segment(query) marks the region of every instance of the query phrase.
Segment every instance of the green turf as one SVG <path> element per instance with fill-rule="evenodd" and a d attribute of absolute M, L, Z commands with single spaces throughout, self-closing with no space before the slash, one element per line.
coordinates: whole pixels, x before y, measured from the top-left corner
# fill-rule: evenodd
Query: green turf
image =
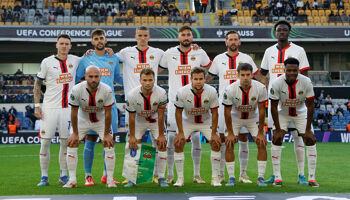
<path fill-rule="evenodd" d="M 256 148 L 254 143 L 250 143 L 250 156 L 248 168 L 248 174 L 254 183 L 252 184 L 245 184 L 239 183 L 233 188 L 224 187 L 215 188 L 210 186 L 211 170 L 210 159 L 210 146 L 207 144 L 203 144 L 203 148 L 201 168 L 201 176 L 208 184 L 201 185 L 192 183 L 192 164 L 190 142 L 185 146 L 185 186 L 181 188 L 160 188 L 156 185 L 151 183 L 140 184 L 133 188 L 124 188 L 121 186 L 111 189 L 106 188 L 99 180 L 101 176 L 103 167 L 102 152 L 101 144 L 96 145 L 93 175 L 97 184 L 92 187 L 84 187 L 84 175 L 82 155 L 83 145 L 80 144 L 78 169 L 77 170 L 78 188 L 70 189 L 64 189 L 57 184 L 59 175 L 58 156 L 59 145 L 55 144 L 51 145 L 51 161 L 49 169 L 49 180 L 51 185 L 47 187 L 38 187 L 36 186 L 40 179 L 39 153 L 40 145 L 0 145 L 0 196 L 7 195 L 25 195 L 80 194 L 115 193 L 182 193 L 241 192 L 247 193 L 251 192 L 306 193 L 350 193 L 350 178 L 349 167 L 350 165 L 349 144 L 335 143 L 318 143 L 317 146 L 318 151 L 317 178 L 320 188 L 310 188 L 309 186 L 297 184 L 297 170 L 294 152 L 292 144 L 285 143 L 282 155 L 282 164 L 283 188 L 276 188 L 270 185 L 265 188 L 260 188 L 255 184 L 257 176 Z M 116 152 L 117 154 L 115 176 L 118 180 L 123 180 L 121 173 L 123 160 L 124 144 L 116 144 Z M 268 162 L 265 178 L 266 180 L 272 172 L 271 163 L 268 156 Z M 236 179 L 239 175 L 239 163 L 237 160 L 236 165 Z M 270 145 L 268 145 L 268 155 L 270 155 Z M 236 155 L 238 155 L 236 146 Z"/>

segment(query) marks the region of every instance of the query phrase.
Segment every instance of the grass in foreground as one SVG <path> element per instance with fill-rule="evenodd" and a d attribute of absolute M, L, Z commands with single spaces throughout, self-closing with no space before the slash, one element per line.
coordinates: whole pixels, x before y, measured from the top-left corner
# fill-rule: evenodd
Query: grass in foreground
<path fill-rule="evenodd" d="M 51 160 L 49 168 L 49 180 L 51 185 L 47 187 L 36 187 L 40 180 L 39 150 L 41 145 L 0 145 L 0 196 L 9 195 L 28 195 L 81 194 L 118 193 L 212 193 L 216 192 L 235 193 L 250 193 L 265 192 L 288 193 L 350 193 L 350 176 L 349 169 L 350 163 L 349 144 L 335 143 L 317 143 L 318 156 L 317 171 L 316 176 L 321 188 L 312 188 L 306 185 L 297 185 L 297 169 L 293 145 L 292 143 L 285 143 L 282 155 L 282 161 L 281 168 L 283 179 L 283 187 L 277 188 L 270 185 L 264 188 L 259 187 L 255 184 L 257 177 L 257 164 L 256 157 L 257 149 L 254 143 L 249 143 L 250 151 L 250 155 L 248 167 L 248 174 L 253 182 L 253 184 L 247 184 L 239 183 L 233 188 L 224 186 L 217 188 L 210 186 L 211 174 L 210 153 L 210 148 L 209 144 L 203 144 L 202 149 L 201 176 L 208 184 L 201 185 L 192 183 L 193 173 L 191 154 L 191 144 L 187 143 L 185 149 L 185 186 L 180 188 L 175 188 L 171 186 L 168 188 L 161 188 L 152 183 L 146 183 L 138 185 L 133 188 L 123 188 L 123 186 L 119 186 L 115 189 L 107 189 L 100 181 L 103 169 L 102 148 L 101 144 L 96 144 L 95 154 L 95 158 L 92 172 L 96 185 L 92 187 L 84 187 L 84 180 L 83 155 L 83 143 L 79 148 L 79 159 L 77 171 L 78 188 L 70 189 L 65 189 L 58 185 L 59 171 L 58 158 L 59 144 L 51 144 Z M 115 175 L 116 179 L 120 181 L 125 179 L 121 177 L 123 164 L 124 150 L 124 144 L 116 144 L 116 164 Z M 272 173 L 270 157 L 270 145 L 268 145 L 268 162 L 265 178 L 267 180 Z M 235 147 L 236 161 L 235 173 L 237 181 L 239 176 L 238 145 Z M 307 160 L 306 162 L 305 171 L 307 176 Z M 228 177 L 226 172 L 226 181 Z"/>

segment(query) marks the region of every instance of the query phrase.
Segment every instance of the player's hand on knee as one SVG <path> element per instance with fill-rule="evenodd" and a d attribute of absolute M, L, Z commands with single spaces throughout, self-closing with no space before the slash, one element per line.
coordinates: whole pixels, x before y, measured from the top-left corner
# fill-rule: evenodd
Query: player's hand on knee
<path fill-rule="evenodd" d="M 177 134 L 175 137 L 174 141 L 175 147 L 181 147 L 185 145 L 186 140 L 183 134 Z"/>
<path fill-rule="evenodd" d="M 104 137 L 102 141 L 104 147 L 113 147 L 114 145 L 113 137 L 109 134 L 105 134 L 107 135 L 104 135 Z"/>
<path fill-rule="evenodd" d="M 266 146 L 267 144 L 266 138 L 263 132 L 259 132 L 256 137 L 256 144 L 259 146 Z"/>
<path fill-rule="evenodd" d="M 211 146 L 213 151 L 219 151 L 221 146 L 221 141 L 220 137 L 216 134 L 212 134 L 211 136 L 210 143 Z"/>
<path fill-rule="evenodd" d="M 226 139 L 225 143 L 227 148 L 233 148 L 234 145 L 237 141 L 237 137 L 233 134 L 229 134 L 226 138 Z"/>
<path fill-rule="evenodd" d="M 138 149 L 137 140 L 135 137 L 136 136 L 129 136 L 129 149 L 136 150 Z"/>
<path fill-rule="evenodd" d="M 38 119 L 42 119 L 42 112 L 40 107 L 35 107 L 35 111 L 34 116 Z"/>
<path fill-rule="evenodd" d="M 74 147 L 78 146 L 79 142 L 79 138 L 78 134 L 74 134 L 70 135 L 67 141 L 67 146 L 70 147 Z"/>
<path fill-rule="evenodd" d="M 157 139 L 156 142 L 159 150 L 165 150 L 167 145 L 167 143 L 166 139 L 164 135 L 160 135 Z"/>

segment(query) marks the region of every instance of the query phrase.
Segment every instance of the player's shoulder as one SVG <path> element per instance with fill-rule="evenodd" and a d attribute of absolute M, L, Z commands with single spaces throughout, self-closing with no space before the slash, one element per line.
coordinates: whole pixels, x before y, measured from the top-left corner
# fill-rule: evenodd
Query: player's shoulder
<path fill-rule="evenodd" d="M 187 84 L 186 86 L 181 87 L 178 91 L 178 93 L 183 94 L 181 93 L 186 93 L 191 92 L 191 84 Z"/>
<path fill-rule="evenodd" d="M 296 44 L 291 42 L 290 45 L 290 47 L 297 50 L 301 50 L 304 51 L 304 48 Z"/>
<path fill-rule="evenodd" d="M 270 53 L 272 51 L 276 50 L 277 48 L 278 43 L 277 45 L 277 43 L 269 47 L 265 50 L 265 53 Z"/>
<path fill-rule="evenodd" d="M 81 58 L 77 56 L 72 54 L 68 54 L 68 59 L 71 59 L 80 60 Z"/>
<path fill-rule="evenodd" d="M 128 97 L 130 97 L 136 95 L 138 92 L 139 94 L 140 88 L 142 86 L 138 86 L 134 88 L 133 88 L 129 91 L 127 93 Z"/>
<path fill-rule="evenodd" d="M 174 46 L 176 47 L 171 47 L 166 50 L 165 53 L 166 54 L 175 54 L 179 52 L 178 50 L 178 46 Z"/>
<path fill-rule="evenodd" d="M 83 81 L 73 86 L 72 90 L 76 92 L 79 90 L 80 90 L 85 87 L 86 87 L 87 82 L 85 81 Z"/>
<path fill-rule="evenodd" d="M 246 58 L 251 58 L 249 55 L 243 52 L 239 52 L 239 56 Z"/>
<path fill-rule="evenodd" d="M 256 86 L 254 87 L 265 88 L 265 85 L 258 81 L 254 80 L 252 80 L 252 85 Z"/>
<path fill-rule="evenodd" d="M 204 49 L 193 50 L 193 48 L 190 53 L 193 55 L 207 55 L 207 54 Z"/>
<path fill-rule="evenodd" d="M 298 80 L 303 82 L 304 83 L 311 83 L 312 82 L 310 78 L 306 76 L 299 73 L 298 76 Z"/>
<path fill-rule="evenodd" d="M 99 86 L 102 90 L 108 91 L 112 91 L 110 87 L 109 88 L 109 84 L 108 86 L 107 84 L 100 81 Z"/>
<path fill-rule="evenodd" d="M 161 49 L 156 47 L 149 46 L 149 50 L 152 52 L 159 53 L 159 54 L 163 54 L 165 52 Z"/>
<path fill-rule="evenodd" d="M 215 92 L 216 93 L 217 92 L 215 88 L 215 87 L 212 86 L 208 84 L 204 84 L 204 89 L 209 90 L 211 92 Z"/>
<path fill-rule="evenodd" d="M 286 78 L 285 74 L 282 75 L 278 77 L 274 80 L 273 80 L 271 84 L 276 87 L 276 86 L 280 86 L 284 84 L 285 83 L 287 82 L 285 82 Z"/>
<path fill-rule="evenodd" d="M 43 59 L 42 62 L 43 63 L 44 63 L 57 60 L 55 57 L 55 55 L 50 55 L 52 56 L 49 56 Z"/>
<path fill-rule="evenodd" d="M 226 56 L 227 58 L 226 52 L 222 53 L 221 53 L 215 56 L 214 60 L 220 60 L 225 58 Z"/>
<path fill-rule="evenodd" d="M 124 53 L 136 51 L 136 49 L 137 51 L 136 46 L 130 46 L 126 47 L 120 50 L 120 52 L 124 52 Z"/>
<path fill-rule="evenodd" d="M 166 90 L 163 88 L 157 85 L 155 85 L 153 90 L 155 90 L 153 91 L 160 95 L 165 94 L 166 94 Z"/>

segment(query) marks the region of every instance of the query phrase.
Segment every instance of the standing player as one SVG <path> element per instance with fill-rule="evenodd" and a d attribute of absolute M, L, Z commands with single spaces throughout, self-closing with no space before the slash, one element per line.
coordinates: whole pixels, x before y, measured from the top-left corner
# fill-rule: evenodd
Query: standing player
<path fill-rule="evenodd" d="M 88 66 L 93 65 L 98 66 L 100 70 L 101 74 L 101 82 L 107 84 L 111 89 L 113 93 L 113 97 L 115 100 L 114 89 L 114 81 L 122 85 L 122 79 L 120 75 L 120 70 L 118 57 L 115 55 L 110 56 L 106 53 L 105 48 L 107 41 L 104 31 L 101 29 L 94 29 L 91 34 L 91 44 L 94 46 L 95 50 L 90 56 L 84 56 L 81 61 L 77 70 L 76 78 L 76 82 L 77 82 L 84 77 L 85 71 Z M 86 180 L 85 185 L 90 186 L 94 185 L 91 171 L 94 157 L 94 153 L 95 143 L 97 139 L 97 133 L 93 131 L 89 131 L 86 137 L 84 151 L 84 164 L 86 176 Z M 118 114 L 116 104 L 112 105 L 112 130 L 115 135 L 118 131 Z M 100 182 L 106 183 L 106 165 Z"/>
<path fill-rule="evenodd" d="M 212 180 L 211 183 L 214 186 L 222 186 L 218 178 L 219 172 L 221 154 L 220 153 L 220 148 L 221 142 L 220 138 L 217 134 L 218 112 L 217 110 L 219 106 L 217 93 L 215 88 L 206 84 L 205 83 L 205 72 L 203 68 L 196 67 L 191 70 L 191 83 L 179 89 L 176 96 L 176 111 L 175 116 L 178 129 L 178 132 L 175 138 L 175 154 L 174 156 L 178 179 L 174 185 L 176 187 L 180 187 L 184 185 L 184 153 L 183 151 L 186 140 L 192 134 L 199 131 L 210 141 L 211 147 Z"/>
<path fill-rule="evenodd" d="M 298 132 L 303 139 L 306 145 L 307 155 L 308 161 L 309 185 L 313 187 L 319 187 L 315 178 L 316 162 L 317 160 L 316 141 L 311 125 L 314 112 L 314 95 L 313 86 L 310 79 L 303 75 L 299 74 L 299 61 L 294 58 L 289 58 L 284 61 L 285 74 L 277 78 L 272 84 L 270 91 L 269 97 L 271 101 L 271 111 L 274 123 L 271 151 L 271 156 L 275 178 L 274 183 L 275 186 L 282 186 L 282 178 L 280 170 L 280 164 L 282 148 L 282 144 L 284 136 L 290 123 L 293 122 Z M 280 110 L 278 110 L 278 105 L 280 106 Z"/>
<path fill-rule="evenodd" d="M 168 100 L 167 98 L 166 91 L 162 88 L 154 84 L 155 82 L 155 74 L 153 70 L 149 68 L 145 68 L 141 70 L 140 79 L 141 86 L 137 86 L 128 93 L 127 110 L 129 113 L 129 139 L 128 144 L 130 149 L 137 150 L 137 143 L 140 143 L 143 136 L 146 130 L 150 130 L 151 135 L 157 142 L 159 160 L 157 173 L 159 176 L 158 182 L 161 187 L 169 187 L 165 180 L 165 172 L 167 159 L 166 144 L 166 139 L 164 135 L 164 114 Z M 130 181 L 124 187 L 131 187 L 136 184 Z"/>
<path fill-rule="evenodd" d="M 226 164 L 229 176 L 229 180 L 226 186 L 234 186 L 236 183 L 234 172 L 235 161 L 234 146 L 237 137 L 242 127 L 246 127 L 256 143 L 258 150 L 257 158 L 258 162 L 258 177 L 257 184 L 260 186 L 267 186 L 264 182 L 264 175 L 266 167 L 267 154 L 266 149 L 266 140 L 264 132 L 265 112 L 265 104 L 267 100 L 267 92 L 265 86 L 257 81 L 251 80 L 252 78 L 253 67 L 247 63 L 241 63 L 237 69 L 237 75 L 240 80 L 228 86 L 224 92 L 223 97 L 223 104 L 225 107 L 225 112 L 224 112 L 227 130 L 226 139 Z"/>
<path fill-rule="evenodd" d="M 51 139 L 55 136 L 56 128 L 58 128 L 60 139 L 60 150 L 59 154 L 60 174 L 59 184 L 64 184 L 68 181 L 67 172 L 67 163 L 66 159 L 67 145 L 67 139 L 69 135 L 70 124 L 71 122 L 69 117 L 70 113 L 70 109 L 68 105 L 68 95 L 74 84 L 75 75 L 80 59 L 79 57 L 68 54 L 72 46 L 71 43 L 71 39 L 67 34 L 58 35 L 56 46 L 58 54 L 45 58 L 41 63 L 40 71 L 38 72 L 34 87 L 35 116 L 39 119 L 41 119 L 41 129 L 40 133 L 42 138 L 40 152 L 40 165 L 42 177 L 38 186 L 45 186 L 49 185 L 48 176 L 48 168 L 50 160 L 50 147 Z M 40 103 L 41 87 L 45 79 L 46 83 L 46 90 L 44 94 L 43 106 L 41 111 Z"/>
<path fill-rule="evenodd" d="M 305 51 L 302 47 L 288 41 L 288 37 L 291 30 L 291 25 L 286 21 L 282 20 L 277 22 L 274 27 L 274 29 L 278 43 L 266 49 L 262 62 L 261 67 L 261 74 L 265 77 L 268 73 L 270 78 L 269 83 L 269 92 L 271 87 L 272 82 L 279 76 L 284 74 L 284 65 L 283 63 L 287 58 L 292 57 L 298 59 L 300 63 L 299 68 L 300 72 L 307 77 L 307 72 L 310 68 Z M 298 134 L 293 123 L 289 127 L 293 136 L 294 142 L 294 151 L 295 151 L 298 168 L 298 184 L 308 184 L 304 175 L 304 167 L 305 155 L 304 144 L 302 138 Z M 269 100 L 268 119 L 268 127 L 271 128 L 273 123 L 270 109 L 271 107 Z M 265 182 L 269 183 L 274 183 L 274 176 L 270 176 L 272 177 Z"/>
<path fill-rule="evenodd" d="M 154 73 L 157 75 L 158 68 L 161 59 L 164 53 L 164 51 L 158 48 L 155 48 L 148 45 L 148 41 L 150 40 L 150 35 L 148 27 L 141 26 L 136 29 L 135 38 L 137 42 L 137 46 L 128 47 L 124 48 L 117 54 L 119 59 L 123 64 L 123 81 L 125 97 L 125 101 L 127 101 L 127 94 L 133 89 L 140 86 L 140 74 L 141 70 L 145 68 L 149 68 L 153 69 Z M 159 163 L 158 149 L 156 155 L 154 176 L 152 181 L 158 184 L 157 166 L 158 161 Z M 128 127 L 128 118 L 129 114 L 127 111 L 125 119 L 126 123 L 126 127 Z M 153 146 L 157 148 L 154 138 L 152 138 Z M 155 78 L 155 83 L 157 83 L 157 76 Z"/>
<path fill-rule="evenodd" d="M 215 76 L 219 76 L 219 101 L 222 102 L 223 98 L 223 93 L 226 88 L 231 84 L 238 80 L 237 68 L 240 63 L 249 63 L 253 68 L 252 74 L 255 75 L 259 72 L 252 58 L 248 55 L 239 51 L 239 47 L 241 46 L 240 35 L 236 31 L 232 30 L 226 33 L 226 37 L 225 44 L 227 48 L 227 52 L 218 55 L 214 58 L 213 63 L 208 72 L 207 82 L 210 82 Z M 239 143 L 239 152 L 240 170 L 240 174 L 239 181 L 245 183 L 252 183 L 247 175 L 247 168 L 249 155 L 248 140 L 248 130 L 243 126 L 238 135 Z M 225 130 L 224 105 L 220 105 L 219 110 L 219 125 L 218 131 L 222 140 L 221 151 L 220 182 L 224 181 L 225 167 L 225 144 L 224 142 L 225 136 L 224 137 Z"/>
<path fill-rule="evenodd" d="M 204 50 L 200 49 L 196 51 L 192 51 L 191 45 L 193 40 L 192 29 L 188 26 L 183 26 L 179 28 L 179 33 L 178 38 L 180 45 L 167 50 L 161 59 L 159 73 L 164 69 L 168 69 L 169 77 L 168 83 L 169 85 L 169 102 L 167 110 L 167 116 L 168 124 L 167 128 L 168 132 L 168 142 L 167 146 L 168 156 L 168 169 L 167 182 L 172 184 L 174 176 L 173 172 L 174 160 L 174 140 L 176 128 L 177 128 L 175 118 L 175 108 L 174 104 L 177 90 L 182 87 L 190 83 L 190 75 L 192 67 L 201 66 L 207 69 L 211 64 L 210 59 Z M 200 132 L 191 135 L 192 145 L 192 153 L 194 172 L 194 177 L 193 181 L 196 183 L 205 183 L 200 176 L 201 145 L 200 140 Z"/>
<path fill-rule="evenodd" d="M 111 108 L 115 102 L 113 92 L 109 86 L 100 82 L 101 77 L 100 68 L 96 66 L 90 66 L 86 68 L 85 81 L 74 86 L 71 93 L 69 103 L 71 106 L 71 116 L 73 132 L 68 140 L 67 159 L 68 168 L 70 176 L 69 181 L 62 187 L 67 188 L 72 188 L 77 186 L 76 171 L 78 160 L 78 148 L 80 141 L 84 138 L 88 131 L 93 130 L 98 134 L 102 141 L 104 147 L 107 178 L 106 183 L 106 187 L 116 187 L 113 178 L 115 163 L 114 141 L 111 135 Z"/>

